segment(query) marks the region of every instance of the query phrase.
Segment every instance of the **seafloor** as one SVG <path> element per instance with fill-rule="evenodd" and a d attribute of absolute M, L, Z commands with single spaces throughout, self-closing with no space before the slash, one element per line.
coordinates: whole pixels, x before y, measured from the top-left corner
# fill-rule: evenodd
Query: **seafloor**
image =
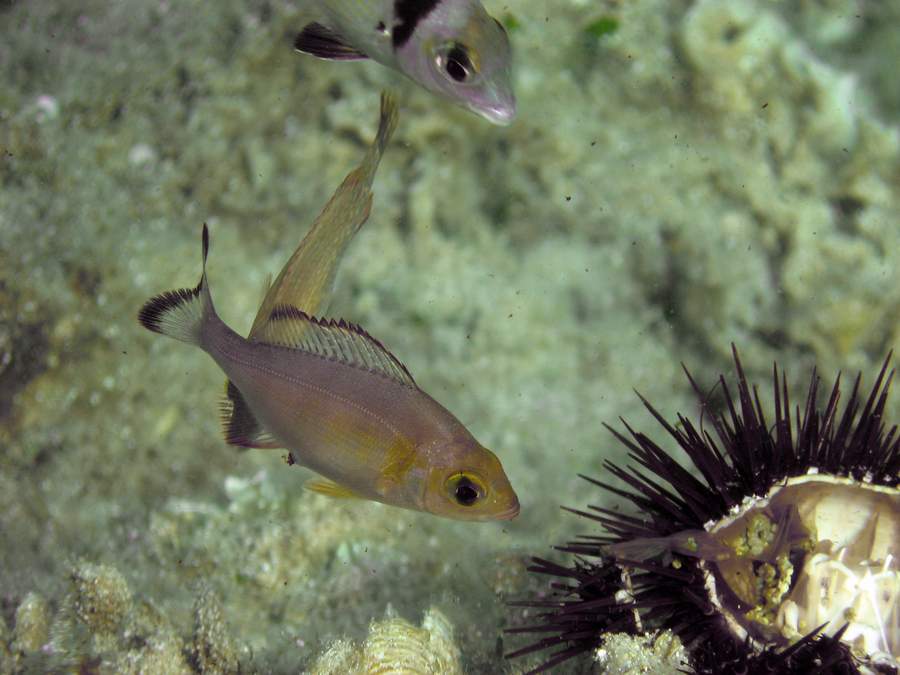
<path fill-rule="evenodd" d="M 862 369 L 867 383 L 888 350 L 900 345 L 900 52 L 900 1 L 574 0 L 487 5 L 511 28 L 520 115 L 503 129 L 447 105 L 374 63 L 326 63 L 293 53 L 292 36 L 303 23 L 302 2 L 221 0 L 48 2 L 3 0 L 0 11 L 0 672 L 298 672 L 341 672 L 353 659 L 412 658 L 421 672 L 515 673 L 538 660 L 505 662 L 501 654 L 523 644 L 501 631 L 524 618 L 503 605 L 546 586 L 524 572 L 524 560 L 590 526 L 557 508 L 605 498 L 575 475 L 602 475 L 601 461 L 624 454 L 601 424 L 623 417 L 657 434 L 633 388 L 669 414 L 696 411 L 680 362 L 706 386 L 729 365 L 730 343 L 736 343 L 752 378 L 767 383 L 774 359 L 786 367 L 797 398 L 815 363 L 825 378 Z M 401 101 L 400 127 L 379 171 L 373 214 L 345 259 L 330 313 L 358 322 L 392 348 L 422 384 L 500 455 L 523 506 L 512 523 L 464 524 L 368 503 L 332 501 L 301 490 L 306 472 L 286 466 L 279 451 L 237 451 L 221 441 L 216 408 L 224 377 L 202 352 L 147 333 L 134 321 L 137 308 L 151 294 L 196 283 L 199 268 L 198 229 L 205 220 L 214 235 L 209 277 L 221 314 L 238 330 L 248 329 L 266 276 L 278 270 L 343 176 L 359 161 L 374 131 L 380 88 L 394 87 Z M 375 627 L 408 636 L 410 652 L 362 655 L 369 624 L 390 612 L 398 619 Z M 558 671 L 589 670 L 586 660 Z"/>

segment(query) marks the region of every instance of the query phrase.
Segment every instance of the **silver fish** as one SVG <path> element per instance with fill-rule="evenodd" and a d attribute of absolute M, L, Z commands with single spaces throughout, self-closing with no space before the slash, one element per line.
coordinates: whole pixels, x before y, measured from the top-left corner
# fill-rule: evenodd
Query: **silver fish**
<path fill-rule="evenodd" d="M 515 118 L 516 103 L 511 83 L 511 50 L 507 34 L 501 23 L 490 16 L 479 0 L 312 0 L 323 20 L 306 25 L 295 40 L 295 49 L 324 59 L 349 60 L 369 58 L 401 72 L 428 90 L 468 109 L 496 124 L 507 125 Z"/>

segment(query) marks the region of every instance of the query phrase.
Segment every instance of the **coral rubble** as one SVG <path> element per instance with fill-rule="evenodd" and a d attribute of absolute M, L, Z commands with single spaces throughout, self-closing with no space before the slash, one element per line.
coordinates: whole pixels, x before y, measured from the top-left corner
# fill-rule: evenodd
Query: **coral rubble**
<path fill-rule="evenodd" d="M 316 661 L 311 671 L 312 675 L 373 675 L 393 673 L 403 673 L 409 675 L 462 675 L 462 670 L 459 650 L 453 640 L 453 629 L 448 619 L 437 608 L 428 608 L 419 628 L 389 612 L 387 617 L 370 625 L 367 637 L 360 646 L 346 640 L 335 641 Z"/>

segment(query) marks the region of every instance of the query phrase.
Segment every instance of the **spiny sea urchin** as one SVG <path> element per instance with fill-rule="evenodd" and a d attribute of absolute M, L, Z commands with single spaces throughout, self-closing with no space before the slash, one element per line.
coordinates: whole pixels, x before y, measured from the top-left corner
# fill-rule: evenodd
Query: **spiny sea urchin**
<path fill-rule="evenodd" d="M 537 624 L 514 628 L 509 632 L 547 635 L 507 656 L 556 649 L 536 673 L 599 646 L 602 633 L 623 631 L 631 634 L 671 627 L 692 649 L 692 665 L 698 673 L 820 673 L 897 672 L 900 653 L 900 438 L 896 424 L 887 432 L 882 418 L 892 375 L 886 359 L 867 398 L 861 397 L 859 375 L 841 412 L 839 377 L 822 409 L 818 404 L 820 378 L 813 372 L 804 407 L 791 412 L 785 376 L 774 366 L 774 424 L 767 423 L 756 387 L 749 386 L 737 354 L 733 348 L 738 387 L 736 399 L 731 396 L 723 375 L 718 380 L 725 403 L 721 413 L 709 413 L 707 399 L 685 369 L 703 409 L 698 427 L 681 415 L 672 426 L 641 396 L 642 403 L 691 459 L 693 470 L 683 467 L 656 443 L 624 422 L 626 434 L 609 428 L 641 468 L 624 469 L 607 461 L 603 466 L 630 487 L 631 491 L 583 476 L 588 481 L 631 502 L 640 511 L 636 516 L 592 505 L 587 511 L 566 509 L 601 524 L 607 533 L 579 538 L 557 549 L 576 555 L 569 566 L 534 557 L 530 571 L 559 578 L 549 598 L 513 604 L 542 610 Z"/>

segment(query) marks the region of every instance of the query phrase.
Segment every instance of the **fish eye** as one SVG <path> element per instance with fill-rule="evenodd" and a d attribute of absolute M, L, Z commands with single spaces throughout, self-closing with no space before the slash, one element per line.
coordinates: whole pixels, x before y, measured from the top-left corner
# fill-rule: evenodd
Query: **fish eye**
<path fill-rule="evenodd" d="M 462 505 L 468 506 L 474 503 L 478 498 L 478 493 L 474 486 L 461 481 L 460 481 L 455 490 L 455 497 L 458 503 Z"/>
<path fill-rule="evenodd" d="M 457 43 L 451 43 L 443 49 L 439 50 L 436 60 L 438 66 L 445 75 L 454 81 L 460 83 L 464 83 L 470 80 L 476 73 L 476 68 L 470 55 L 470 50 L 464 45 Z"/>
<path fill-rule="evenodd" d="M 470 474 L 460 472 L 452 475 L 447 482 L 447 489 L 449 494 L 456 503 L 462 506 L 468 507 L 473 505 L 481 499 L 484 495 L 485 491 L 480 481 L 474 476 Z"/>

